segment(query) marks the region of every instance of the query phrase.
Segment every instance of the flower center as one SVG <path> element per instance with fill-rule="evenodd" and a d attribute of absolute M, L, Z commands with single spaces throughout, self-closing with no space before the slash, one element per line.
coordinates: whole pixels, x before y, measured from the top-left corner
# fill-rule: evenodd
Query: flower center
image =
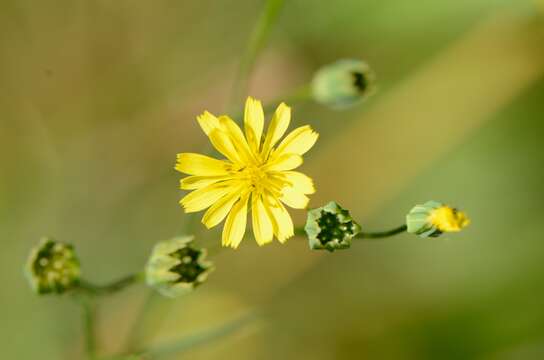
<path fill-rule="evenodd" d="M 268 182 L 268 176 L 267 171 L 263 170 L 261 166 L 251 165 L 246 166 L 241 172 L 248 183 L 256 190 L 260 190 L 265 187 Z"/>

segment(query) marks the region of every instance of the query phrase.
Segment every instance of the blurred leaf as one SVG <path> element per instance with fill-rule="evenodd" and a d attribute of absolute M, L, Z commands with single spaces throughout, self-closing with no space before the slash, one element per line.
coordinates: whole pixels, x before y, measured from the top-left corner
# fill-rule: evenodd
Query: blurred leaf
<path fill-rule="evenodd" d="M 192 350 L 200 346 L 209 345 L 237 332 L 256 319 L 256 314 L 252 311 L 233 320 L 221 325 L 183 338 L 177 341 L 173 341 L 168 343 L 162 344 L 141 352 L 142 356 L 151 359 L 157 359 Z"/>

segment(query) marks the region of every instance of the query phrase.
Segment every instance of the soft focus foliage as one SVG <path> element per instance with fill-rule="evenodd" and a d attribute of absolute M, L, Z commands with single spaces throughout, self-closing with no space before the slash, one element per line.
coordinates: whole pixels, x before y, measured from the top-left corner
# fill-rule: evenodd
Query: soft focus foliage
<path fill-rule="evenodd" d="M 232 357 L 241 360 L 308 359 L 539 359 L 544 355 L 544 311 L 542 218 L 544 214 L 543 190 L 544 84 L 543 15 L 532 0 L 359 1 L 324 2 L 289 0 L 251 79 L 251 93 L 265 103 L 308 81 L 317 68 L 341 58 L 365 59 L 378 75 L 378 93 L 360 105 L 340 113 L 312 103 L 293 107 L 293 125 L 311 124 L 321 134 L 319 146 L 305 158 L 304 171 L 315 180 L 317 190 L 309 206 L 316 207 L 334 198 L 367 228 L 380 229 L 404 222 L 405 211 L 426 198 L 463 206 L 474 223 L 461 233 L 430 240 L 406 235 L 384 241 L 354 243 L 349 251 L 311 253 L 304 239 L 260 248 L 252 241 L 244 241 L 237 252 L 223 252 L 214 259 L 217 270 L 202 288 L 179 300 L 153 298 L 153 311 L 144 317 L 145 328 L 135 336 L 142 343 L 167 341 L 220 322 L 253 307 L 261 307 L 261 326 L 183 355 L 193 360 Z M 33 296 L 19 270 L 34 242 L 43 235 L 73 240 L 83 264 L 82 271 L 99 284 L 140 269 L 156 241 L 185 233 L 201 233 L 204 228 L 179 208 L 178 176 L 172 168 L 172 155 L 182 150 L 198 152 L 207 146 L 194 119 L 204 108 L 218 114 L 224 110 L 237 62 L 261 3 L 247 0 L 60 1 L 4 0 L 0 3 L 0 163 L 0 228 L 2 233 L 0 319 L 1 358 L 10 359 L 76 360 L 82 346 L 80 310 L 67 299 L 44 299 Z M 142 286 L 109 298 L 99 315 L 100 345 L 107 353 L 120 349 L 144 300 Z M 220 239 L 220 232 L 205 232 L 216 236 L 198 244 L 209 247 Z M 301 213 L 293 222 L 301 225 L 305 220 Z"/>

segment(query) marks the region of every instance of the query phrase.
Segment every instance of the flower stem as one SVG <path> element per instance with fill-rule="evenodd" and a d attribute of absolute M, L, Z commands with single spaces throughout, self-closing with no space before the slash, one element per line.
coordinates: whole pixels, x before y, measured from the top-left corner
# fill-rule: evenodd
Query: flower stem
<path fill-rule="evenodd" d="M 269 102 L 264 105 L 264 109 L 265 113 L 274 111 L 277 106 L 282 102 L 289 106 L 301 103 L 312 99 L 312 95 L 311 88 L 310 84 L 306 84 L 301 86 L 281 97 Z"/>
<path fill-rule="evenodd" d="M 132 274 L 119 279 L 109 284 L 103 285 L 96 285 L 84 280 L 82 280 L 79 286 L 81 289 L 92 295 L 98 296 L 105 295 L 109 295 L 115 293 L 124 289 L 127 287 L 143 280 L 143 273 L 135 273 L 137 274 Z"/>
<path fill-rule="evenodd" d="M 84 332 L 85 340 L 85 347 L 88 360 L 94 360 L 96 356 L 96 341 L 94 331 L 95 313 L 95 309 L 93 301 L 90 297 L 86 296 L 85 298 L 82 298 L 80 302 L 82 307 L 83 313 Z"/>
<path fill-rule="evenodd" d="M 390 237 L 397 235 L 406 231 L 407 226 L 404 224 L 390 230 L 379 232 L 362 232 L 356 235 L 355 238 L 360 239 L 378 239 Z M 301 227 L 297 227 L 295 230 L 295 236 L 306 236 L 305 230 Z"/>
<path fill-rule="evenodd" d="M 391 237 L 398 234 L 405 232 L 407 230 L 407 226 L 404 224 L 400 226 L 393 229 L 381 232 L 362 232 L 357 235 L 356 234 L 356 238 L 361 239 L 375 239 Z"/>
<path fill-rule="evenodd" d="M 194 333 L 190 335 L 174 341 L 161 344 L 149 349 L 141 351 L 139 354 L 146 358 L 160 359 L 163 358 L 171 358 L 172 355 L 179 355 L 200 346 L 209 345 L 215 341 L 222 339 L 237 332 L 256 320 L 256 314 L 251 311 L 250 312 L 242 315 L 232 320 L 218 326 L 199 332 Z"/>
<path fill-rule="evenodd" d="M 278 16 L 285 0 L 267 0 L 263 10 L 251 33 L 246 50 L 240 62 L 239 68 L 234 83 L 231 97 L 230 106 L 237 104 L 247 91 L 248 85 L 248 79 L 258 54 L 263 47 L 266 39 L 271 28 Z"/>
<path fill-rule="evenodd" d="M 140 343 L 142 336 L 142 330 L 149 315 L 154 305 L 157 301 L 159 297 L 158 293 L 154 290 L 150 289 L 143 303 L 140 308 L 136 317 L 132 325 L 128 335 L 125 343 L 125 347 L 129 353 L 135 352 L 139 350 Z"/>

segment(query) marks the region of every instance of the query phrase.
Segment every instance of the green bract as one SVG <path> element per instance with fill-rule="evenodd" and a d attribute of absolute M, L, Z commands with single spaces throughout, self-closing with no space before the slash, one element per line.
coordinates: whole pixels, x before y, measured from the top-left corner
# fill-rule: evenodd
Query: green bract
<path fill-rule="evenodd" d="M 444 206 L 442 203 L 435 201 L 429 201 L 423 204 L 414 206 L 406 216 L 407 232 L 415 234 L 421 237 L 439 237 L 443 232 L 437 228 L 430 220 L 431 215 L 433 211 Z"/>
<path fill-rule="evenodd" d="M 154 248 L 146 266 L 146 281 L 148 285 L 154 287 L 163 295 L 169 297 L 176 297 L 195 288 L 206 280 L 209 273 L 213 270 L 213 266 L 211 262 L 205 261 L 206 255 L 206 249 L 196 249 L 192 244 L 193 236 L 183 236 L 160 242 Z"/>
<path fill-rule="evenodd" d="M 351 106 L 371 94 L 374 89 L 374 75 L 369 66 L 363 61 L 351 59 L 343 59 L 319 69 L 312 81 L 312 92 L 314 99 L 318 102 L 333 108 L 343 108 Z"/>
<path fill-rule="evenodd" d="M 305 229 L 309 239 L 309 244 L 310 248 L 315 250 L 320 249 L 325 249 L 331 252 L 335 250 L 349 248 L 351 245 L 351 239 L 361 231 L 361 227 L 354 221 L 350 215 L 348 210 L 344 209 L 334 202 L 330 202 L 322 207 L 310 210 L 308 213 Z"/>
<path fill-rule="evenodd" d="M 39 244 L 32 249 L 28 258 L 25 269 L 25 273 L 30 284 L 34 291 L 39 294 L 55 293 L 60 294 L 78 285 L 80 278 L 80 265 L 75 253 L 72 245 L 58 242 L 44 237 Z"/>

